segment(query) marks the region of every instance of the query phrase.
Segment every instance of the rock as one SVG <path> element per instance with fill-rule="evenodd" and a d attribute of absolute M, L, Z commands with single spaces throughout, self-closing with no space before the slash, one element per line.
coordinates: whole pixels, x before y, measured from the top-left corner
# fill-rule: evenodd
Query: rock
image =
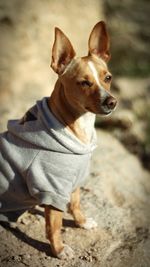
<path fill-rule="evenodd" d="M 4 230 L 2 226 L 0 224 L 0 232 L 1 234 Z"/>

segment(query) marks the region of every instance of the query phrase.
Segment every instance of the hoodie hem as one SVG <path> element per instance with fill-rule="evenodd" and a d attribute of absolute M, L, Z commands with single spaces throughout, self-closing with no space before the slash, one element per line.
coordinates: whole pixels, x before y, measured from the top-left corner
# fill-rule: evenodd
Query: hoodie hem
<path fill-rule="evenodd" d="M 35 198 L 38 199 L 38 205 L 50 205 L 62 211 L 66 211 L 67 205 L 69 201 L 69 199 L 66 199 L 66 198 L 59 195 L 57 195 L 51 192 L 41 192 L 39 193 L 34 195 Z"/>

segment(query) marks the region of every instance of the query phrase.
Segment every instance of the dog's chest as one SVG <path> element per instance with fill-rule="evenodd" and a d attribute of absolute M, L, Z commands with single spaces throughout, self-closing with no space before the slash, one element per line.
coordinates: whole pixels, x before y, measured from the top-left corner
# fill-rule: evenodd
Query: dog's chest
<path fill-rule="evenodd" d="M 85 114 L 78 119 L 79 124 L 82 131 L 83 130 L 85 133 L 86 137 L 88 141 L 89 142 L 90 142 L 92 137 L 94 126 L 95 120 L 95 116 L 96 118 L 95 114 L 89 112 Z"/>

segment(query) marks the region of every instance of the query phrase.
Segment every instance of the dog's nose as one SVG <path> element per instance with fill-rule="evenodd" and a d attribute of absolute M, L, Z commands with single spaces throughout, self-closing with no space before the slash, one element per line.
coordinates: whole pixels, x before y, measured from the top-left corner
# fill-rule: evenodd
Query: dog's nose
<path fill-rule="evenodd" d="M 109 109 L 113 110 L 115 107 L 117 103 L 117 101 L 114 97 L 110 96 L 111 97 L 107 97 L 103 104 L 104 105 L 106 105 Z"/>

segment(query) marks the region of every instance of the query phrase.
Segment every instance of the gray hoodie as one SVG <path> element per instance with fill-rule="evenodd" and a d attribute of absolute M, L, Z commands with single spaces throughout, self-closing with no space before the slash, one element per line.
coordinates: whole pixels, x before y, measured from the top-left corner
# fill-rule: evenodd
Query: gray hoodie
<path fill-rule="evenodd" d="M 71 193 L 79 186 L 83 184 L 88 172 L 91 153 L 94 149 L 96 145 L 96 136 L 94 131 L 91 143 L 87 145 L 84 144 L 79 140 L 62 125 L 50 111 L 47 104 L 47 98 L 43 98 L 41 101 L 37 101 L 36 105 L 30 109 L 22 120 L 13 120 L 8 122 L 8 130 L 0 135 L 0 220 L 5 220 L 6 215 L 13 211 L 25 210 L 35 205 L 40 205 L 42 204 L 51 205 L 63 211 L 64 211 L 68 202 L 69 202 Z"/>

